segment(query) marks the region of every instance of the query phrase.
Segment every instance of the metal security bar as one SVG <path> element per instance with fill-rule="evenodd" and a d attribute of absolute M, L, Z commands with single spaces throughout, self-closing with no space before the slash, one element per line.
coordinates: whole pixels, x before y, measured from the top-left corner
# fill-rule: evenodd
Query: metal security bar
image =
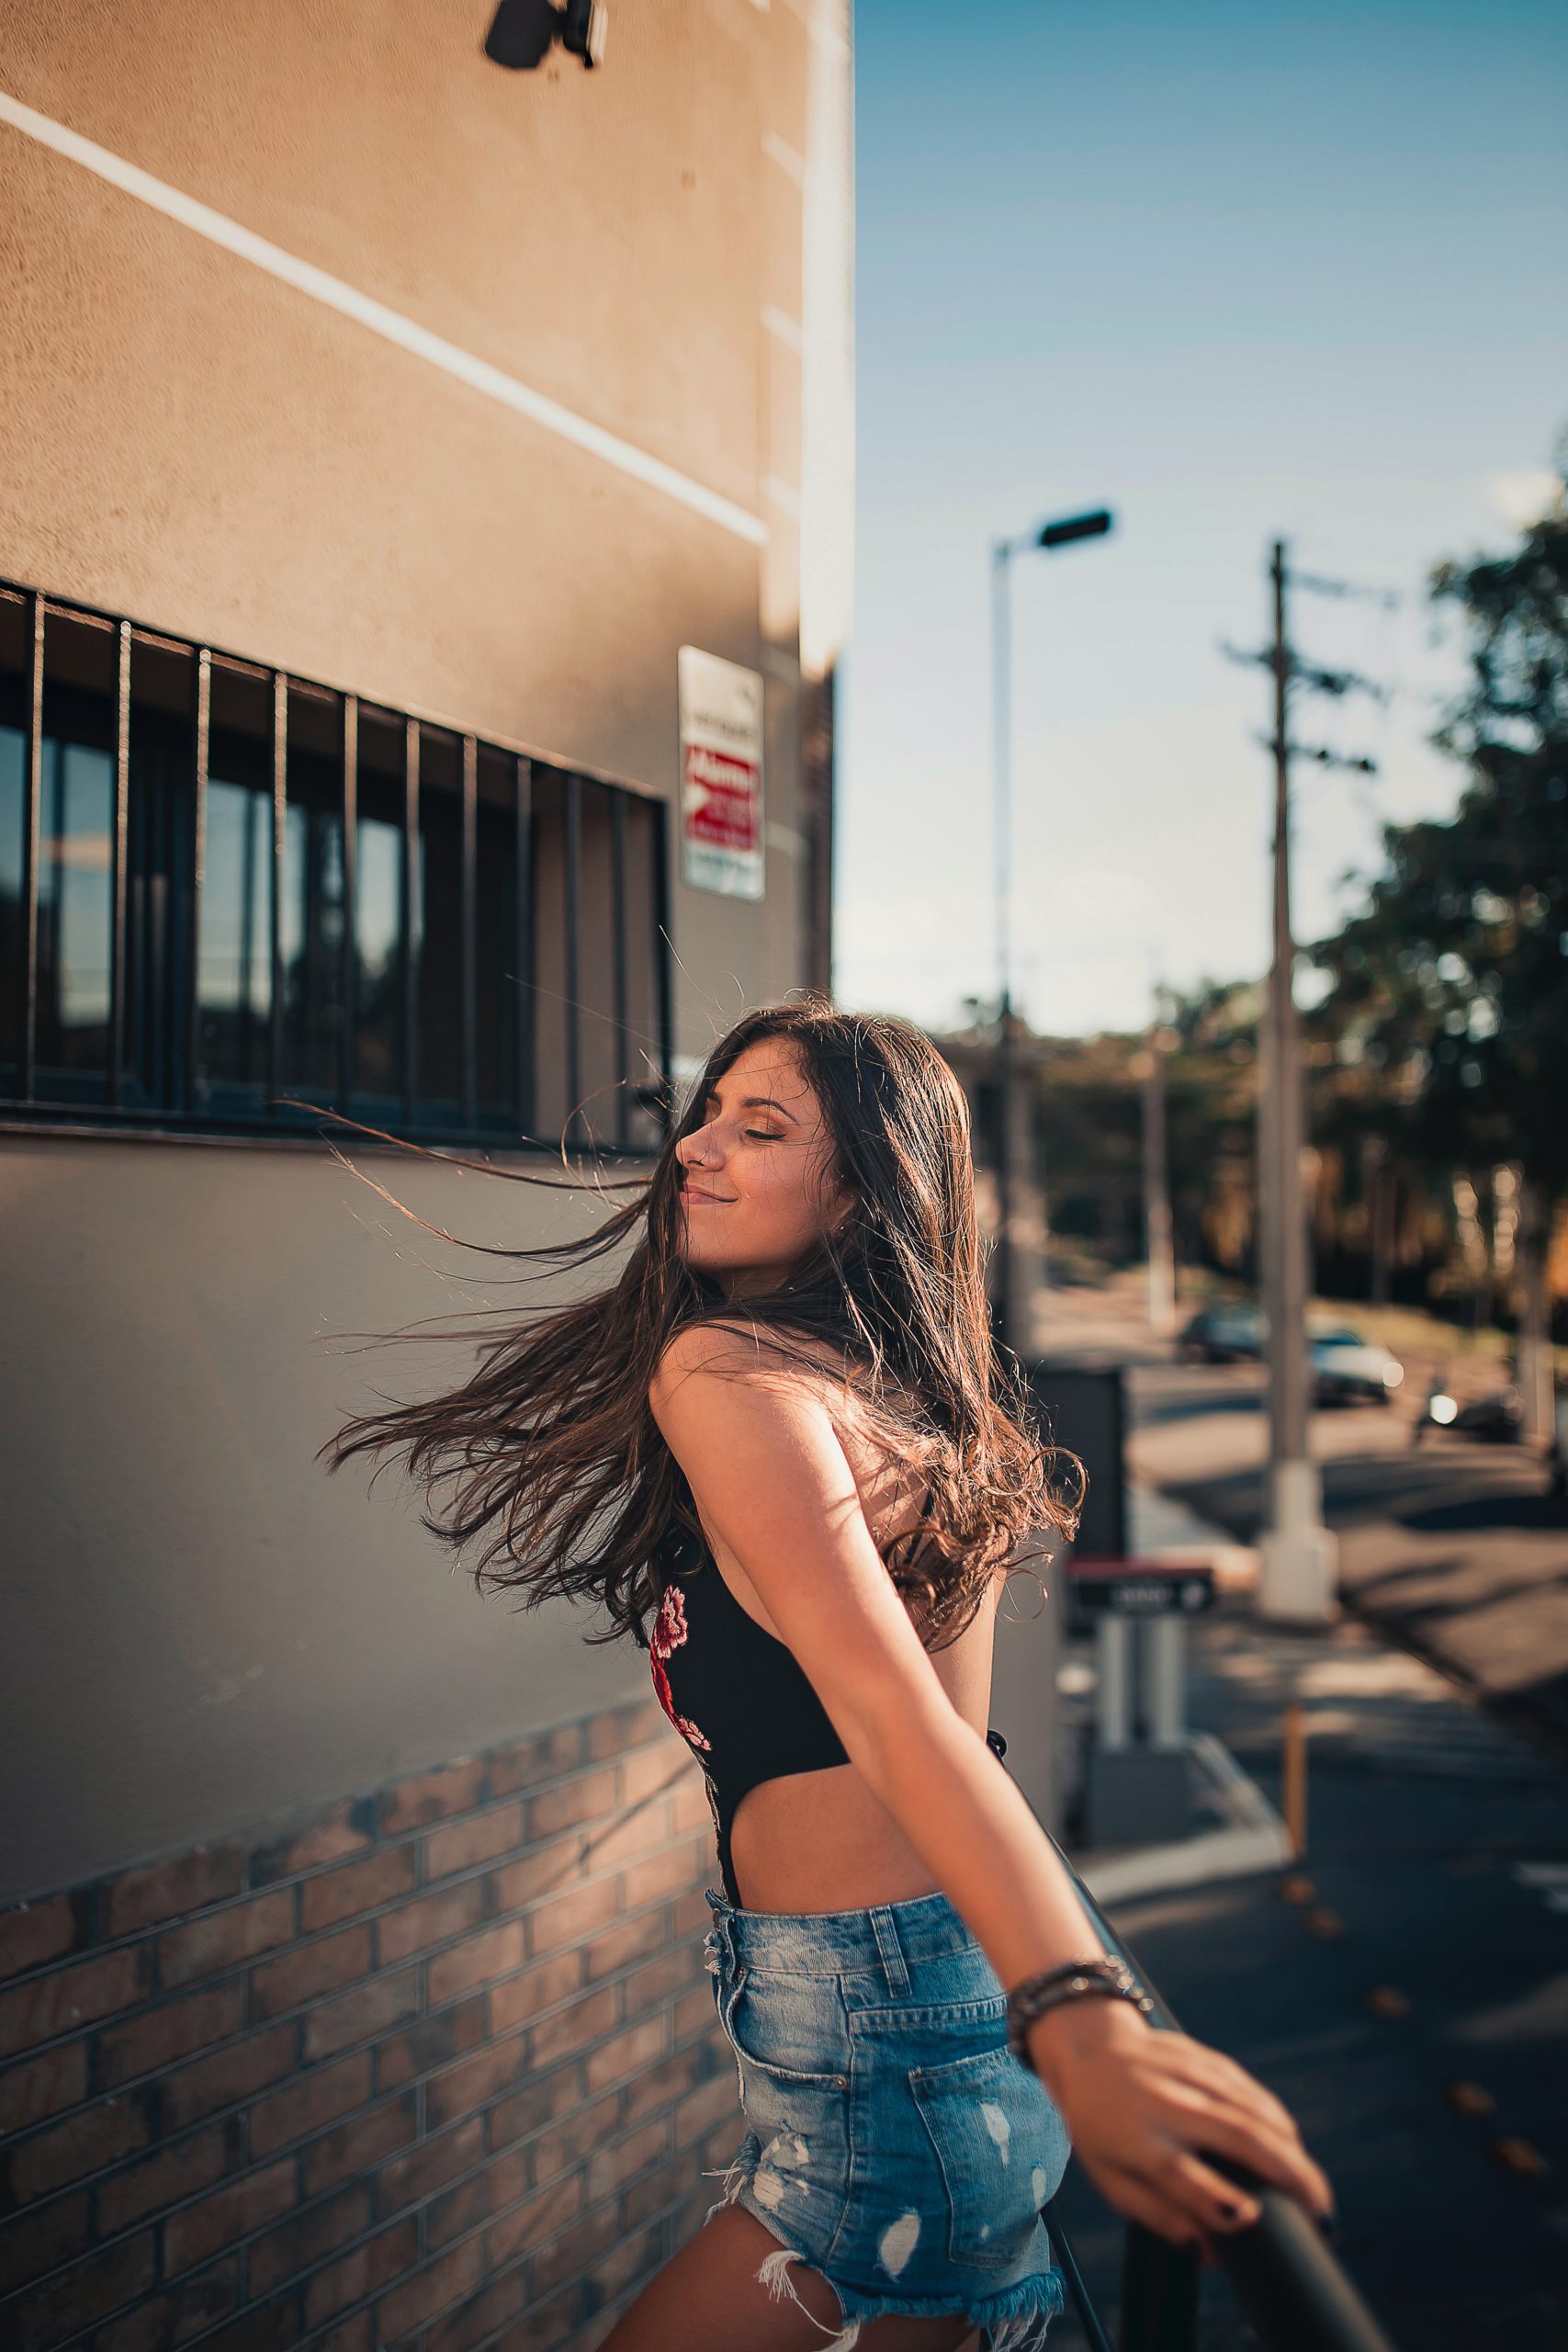
<path fill-rule="evenodd" d="M 667 1124 L 671 1070 L 668 809 L 656 797 L 539 762 L 525 751 L 24 584 L 0 579 L 0 1122 L 275 1134 L 310 1126 L 310 1102 L 413 1138 L 634 1153 L 656 1148 Z M 584 864 L 584 791 L 608 814 L 608 865 Z M 585 909 L 593 910 L 595 948 L 585 949 Z"/>

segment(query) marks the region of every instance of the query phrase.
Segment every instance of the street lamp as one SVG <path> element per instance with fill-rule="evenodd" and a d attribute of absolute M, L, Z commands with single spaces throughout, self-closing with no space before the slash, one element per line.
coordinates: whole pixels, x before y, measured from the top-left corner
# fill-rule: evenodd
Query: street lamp
<path fill-rule="evenodd" d="M 991 543 L 995 900 L 998 995 L 998 1056 L 999 1133 L 998 1152 L 997 1335 L 1002 1344 L 1011 1346 L 1021 1337 L 1021 1320 L 1014 1296 L 1014 1256 L 1011 1224 L 1020 1121 L 1016 1100 L 1011 976 L 1013 912 L 1012 892 L 1010 740 L 1010 564 L 1014 555 L 1035 549 L 1050 550 L 1084 539 L 1104 537 L 1113 528 L 1111 512 L 1100 509 L 1046 523 L 1021 536 Z"/>

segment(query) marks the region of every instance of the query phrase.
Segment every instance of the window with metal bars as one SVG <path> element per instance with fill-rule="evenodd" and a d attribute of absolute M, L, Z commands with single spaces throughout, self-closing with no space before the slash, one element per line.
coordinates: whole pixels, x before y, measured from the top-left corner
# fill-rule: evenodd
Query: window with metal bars
<path fill-rule="evenodd" d="M 271 1134 L 312 1124 L 294 1097 L 412 1137 L 646 1151 L 662 1136 L 671 1070 L 666 823 L 659 800 L 403 713 L 24 587 L 0 582 L 0 1119 Z"/>

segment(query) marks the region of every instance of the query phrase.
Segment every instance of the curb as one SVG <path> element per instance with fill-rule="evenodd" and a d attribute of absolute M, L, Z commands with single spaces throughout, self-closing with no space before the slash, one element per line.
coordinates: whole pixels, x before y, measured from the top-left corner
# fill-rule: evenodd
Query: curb
<path fill-rule="evenodd" d="M 1199 1731 L 1190 1734 L 1187 1745 L 1195 1778 L 1202 1780 L 1209 1801 L 1226 1817 L 1222 1826 L 1162 1845 L 1075 1856 L 1075 1868 L 1095 1898 L 1107 1906 L 1154 1894 L 1201 1885 L 1217 1880 L 1261 1873 L 1289 1865 L 1295 1859 L 1285 1822 L 1258 1785 L 1214 1734 Z"/>

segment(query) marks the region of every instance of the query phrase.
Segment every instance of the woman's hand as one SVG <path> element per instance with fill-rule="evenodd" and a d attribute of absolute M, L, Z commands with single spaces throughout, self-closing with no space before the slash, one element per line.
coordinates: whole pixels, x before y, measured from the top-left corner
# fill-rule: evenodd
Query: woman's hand
<path fill-rule="evenodd" d="M 1326 2176 L 1305 2151 L 1294 2120 L 1283 2104 L 1234 2060 L 1182 2033 L 1151 2029 L 1134 2007 L 1118 1999 L 1092 1997 L 1060 2004 L 1036 2021 L 1030 2033 L 1031 2057 L 1067 2124 L 1075 2153 L 1111 2205 L 1175 2244 L 1199 2243 L 1206 2260 L 1213 2261 L 1213 2233 L 1245 2230 L 1259 2218 L 1258 2200 L 1219 2173 L 1208 2156 L 1231 2159 L 1298 2198 L 1314 2215 L 1331 2214 L 1334 2201 Z"/>

